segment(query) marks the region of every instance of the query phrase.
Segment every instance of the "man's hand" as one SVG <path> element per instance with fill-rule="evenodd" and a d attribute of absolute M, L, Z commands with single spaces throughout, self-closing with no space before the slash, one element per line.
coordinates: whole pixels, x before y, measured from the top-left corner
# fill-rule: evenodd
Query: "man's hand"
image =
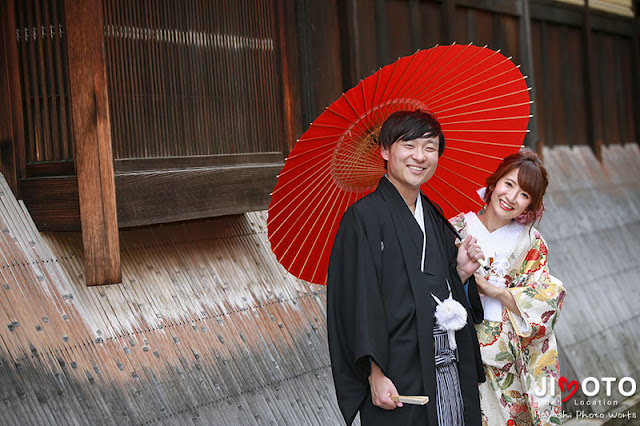
<path fill-rule="evenodd" d="M 478 259 L 484 259 L 485 257 L 480 247 L 477 243 L 477 239 L 469 235 L 462 243 L 458 249 L 457 260 L 457 271 L 463 284 L 480 266 Z"/>
<path fill-rule="evenodd" d="M 403 407 L 403 402 L 394 402 L 391 398 L 392 395 L 399 395 L 392 381 L 387 377 L 384 374 L 377 364 L 372 361 L 371 364 L 371 373 L 368 379 L 369 379 L 372 401 L 373 405 L 388 410 L 392 410 L 398 407 Z"/>

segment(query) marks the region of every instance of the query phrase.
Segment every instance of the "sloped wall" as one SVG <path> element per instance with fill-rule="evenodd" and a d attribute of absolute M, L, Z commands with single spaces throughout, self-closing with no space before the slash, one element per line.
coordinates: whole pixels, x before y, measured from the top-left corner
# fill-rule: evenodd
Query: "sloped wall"
<path fill-rule="evenodd" d="M 39 234 L 27 214 L 0 179 L 0 263 L 0 424 L 204 424 L 229 425 L 272 424 L 325 425 L 342 423 L 334 397 L 326 341 L 325 288 L 300 282 L 286 273 L 271 254 L 265 232 L 266 213 L 260 213 L 121 231 L 123 284 L 88 288 L 83 284 L 80 234 Z M 549 244 L 551 272 L 564 281 L 568 294 L 557 329 L 562 358 L 562 373 L 569 381 L 593 377 L 638 378 L 640 331 L 638 327 L 640 248 L 640 151 L 636 144 L 605 148 L 601 166 L 589 149 L 560 147 L 545 151 L 545 160 L 552 178 L 546 202 L 548 207 L 540 228 Z M 614 385 L 614 395 L 587 397 L 580 391 L 564 405 L 567 412 L 579 410 L 601 412 L 612 407 L 604 405 L 574 405 L 589 400 L 624 400 Z"/>
<path fill-rule="evenodd" d="M 625 377 L 631 377 L 637 384 L 640 379 L 640 313 L 638 309 L 640 305 L 640 151 L 636 143 L 603 148 L 603 162 L 601 166 L 588 147 L 558 147 L 544 152 L 545 162 L 552 178 L 545 201 L 547 209 L 540 227 L 542 233 L 549 245 L 549 261 L 551 272 L 562 280 L 568 292 L 560 319 L 556 327 L 561 353 L 561 374 L 571 381 L 594 377 L 600 382 L 600 392 L 593 396 L 586 396 L 581 389 L 564 404 L 565 411 L 574 415 L 576 411 L 600 413 L 615 408 L 614 402 L 621 403 L 627 398 L 618 391 L 618 382 Z M 604 377 L 613 377 L 612 393 L 607 397 Z M 622 390 L 629 392 L 632 388 L 627 382 Z M 588 387 L 588 392 L 596 389 L 592 382 Z"/>
<path fill-rule="evenodd" d="M 78 233 L 41 236 L 2 179 L 1 188 L 2 261 L 0 295 L 0 398 L 0 425 L 83 424 L 208 424 L 220 425 L 283 424 L 338 424 L 340 416 L 334 401 L 326 340 L 324 287 L 312 287 L 291 277 L 277 264 L 267 245 L 264 212 L 121 232 L 123 284 L 88 288 L 83 284 L 81 239 Z"/>

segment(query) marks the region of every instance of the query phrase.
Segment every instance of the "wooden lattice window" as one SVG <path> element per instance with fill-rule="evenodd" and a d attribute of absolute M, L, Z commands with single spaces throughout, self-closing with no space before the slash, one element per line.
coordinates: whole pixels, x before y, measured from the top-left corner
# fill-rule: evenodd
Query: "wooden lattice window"
<path fill-rule="evenodd" d="M 73 160 L 73 151 L 71 133 L 68 76 L 65 42 L 65 28 L 63 20 L 62 0 L 15 1 L 16 25 L 16 41 L 18 45 L 18 56 L 24 124 L 26 164 L 30 164 Z"/>
<path fill-rule="evenodd" d="M 280 90 L 278 86 L 274 7 L 272 0 L 228 0 L 220 1 L 198 0 L 159 2 L 144 0 L 105 1 L 105 41 L 114 152 L 115 159 L 279 152 L 282 143 Z"/>

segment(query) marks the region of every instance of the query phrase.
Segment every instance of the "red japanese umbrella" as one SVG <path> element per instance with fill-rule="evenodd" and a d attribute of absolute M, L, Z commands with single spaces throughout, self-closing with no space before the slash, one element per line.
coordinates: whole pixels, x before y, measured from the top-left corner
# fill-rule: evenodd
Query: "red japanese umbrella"
<path fill-rule="evenodd" d="M 389 115 L 398 110 L 428 109 L 437 116 L 445 136 L 446 148 L 434 176 L 421 187 L 427 196 L 442 207 L 446 217 L 481 208 L 481 201 L 475 193 L 504 157 L 519 150 L 527 130 L 530 113 L 529 89 L 518 67 L 500 53 L 484 47 L 455 45 L 437 46 L 400 59 L 382 68 L 345 93 L 322 113 L 296 143 L 278 177 L 268 212 L 268 234 L 272 249 L 280 263 L 292 274 L 311 283 L 326 284 L 329 257 L 341 217 L 352 203 L 374 190 L 386 170 L 377 145 L 377 136 L 383 123 Z"/>

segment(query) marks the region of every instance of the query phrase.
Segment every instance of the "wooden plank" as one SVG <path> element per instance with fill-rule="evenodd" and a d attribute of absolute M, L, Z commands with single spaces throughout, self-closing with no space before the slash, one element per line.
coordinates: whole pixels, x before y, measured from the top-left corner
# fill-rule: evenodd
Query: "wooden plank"
<path fill-rule="evenodd" d="M 118 223 L 120 228 L 241 213 L 266 209 L 270 201 L 270 194 L 276 182 L 276 176 L 282 167 L 281 163 L 272 164 L 244 165 L 239 166 L 165 170 L 151 170 L 135 172 L 117 173 L 115 179 L 117 195 Z M 71 176 L 27 178 L 21 181 L 24 202 L 40 231 L 67 231 L 80 229 L 80 210 L 76 176 Z"/>
<path fill-rule="evenodd" d="M 640 63 L 639 59 L 640 55 L 640 17 L 636 18 L 637 24 L 630 44 L 630 53 L 628 57 L 630 66 L 627 72 L 629 73 L 628 80 L 632 89 L 628 94 L 630 98 L 630 111 L 628 115 L 629 125 L 630 139 L 636 141 L 640 140 Z"/>
<path fill-rule="evenodd" d="M 480 46 L 487 45 L 491 48 L 496 49 L 494 45 L 492 27 L 493 22 L 491 13 L 484 11 L 479 10 L 475 15 L 476 28 L 475 31 L 476 36 L 473 44 Z"/>
<path fill-rule="evenodd" d="M 583 46 L 583 32 L 576 28 L 569 28 L 566 37 L 567 48 L 565 51 L 568 58 L 568 72 L 570 77 L 567 80 L 568 96 L 571 106 L 571 120 L 570 137 L 573 145 L 583 145 L 588 143 L 588 122 L 593 120 L 594 115 L 588 116 L 587 104 L 591 106 L 592 102 L 586 100 L 586 90 L 588 74 L 586 73 Z M 589 70 L 593 73 L 593 67 Z"/>
<path fill-rule="evenodd" d="M 76 173 L 73 161 L 62 161 L 58 162 L 32 163 L 26 165 L 26 176 L 31 177 L 50 177 L 70 175 L 75 175 Z"/>
<path fill-rule="evenodd" d="M 420 18 L 423 25 L 420 29 L 421 35 L 419 35 L 419 42 L 421 43 L 422 49 L 427 49 L 432 47 L 439 43 L 441 39 L 442 22 L 441 18 L 440 5 L 432 2 L 421 2 L 420 6 L 421 12 Z"/>
<path fill-rule="evenodd" d="M 527 85 L 531 87 L 530 98 L 535 102 L 531 104 L 530 111 L 531 117 L 529 123 L 529 128 L 530 132 L 525 137 L 525 144 L 533 150 L 541 154 L 542 150 L 538 145 L 539 140 L 538 127 L 538 116 L 536 110 L 536 84 L 532 37 L 532 27 L 530 11 L 530 4 L 529 0 L 522 0 L 518 3 L 522 8 L 522 15 L 520 21 L 520 50 L 522 53 L 522 64 L 523 72 L 528 75 Z"/>
<path fill-rule="evenodd" d="M 389 61 L 395 61 L 397 58 L 413 54 L 414 53 L 411 49 L 412 45 L 411 22 L 411 16 L 408 2 L 390 1 L 386 3 L 386 19 L 387 25 L 397 22 L 405 22 L 407 25 L 394 26 L 392 30 L 388 32 L 388 53 Z"/>
<path fill-rule="evenodd" d="M 59 230 L 63 231 L 80 230 L 80 212 L 77 180 L 75 176 L 60 177 L 32 178 L 23 179 L 20 183 L 23 200 L 39 230 Z"/>
<path fill-rule="evenodd" d="M 546 95 L 549 99 L 549 114 L 548 118 L 552 127 L 552 141 L 553 145 L 568 144 L 568 139 L 565 118 L 565 110 L 571 106 L 564 103 L 565 99 L 563 95 L 564 87 L 562 79 L 563 73 L 562 59 L 564 52 L 562 49 L 562 26 L 550 24 L 545 26 L 547 39 L 547 58 L 549 73 L 548 77 L 549 85 Z"/>
<path fill-rule="evenodd" d="M 456 26 L 456 0 L 442 0 L 442 13 L 443 21 L 442 19 L 443 31 L 443 44 L 449 44 L 455 42 Z"/>
<path fill-rule="evenodd" d="M 85 265 L 85 276 L 88 286 L 121 282 L 119 243 L 110 121 L 103 36 L 104 24 L 102 2 L 98 0 L 65 0 L 64 9 L 67 26 L 67 41 L 73 126 L 81 217 Z"/>
<path fill-rule="evenodd" d="M 362 0 L 352 0 L 350 9 L 352 14 L 351 19 L 351 24 L 354 30 L 353 44 L 353 51 L 355 67 L 355 75 L 356 81 L 363 79 L 375 72 L 379 67 L 376 49 L 372 48 L 376 42 L 375 8 L 370 6 L 370 1 Z"/>
<path fill-rule="evenodd" d="M 376 46 L 378 67 L 382 67 L 392 62 L 389 57 L 388 47 L 389 33 L 388 22 L 386 18 L 385 0 L 375 0 L 375 16 L 376 38 Z"/>
<path fill-rule="evenodd" d="M 593 98 L 593 81 L 594 77 L 593 68 L 594 58 L 592 56 L 594 44 L 592 40 L 591 15 L 589 8 L 589 2 L 586 0 L 584 8 L 584 22 L 582 38 L 583 46 L 583 74 L 585 77 L 584 92 L 584 96 L 587 120 L 586 121 L 587 130 L 586 131 L 587 144 L 591 147 L 598 160 L 602 160 L 601 153 L 601 141 L 595 137 L 594 118 Z"/>
<path fill-rule="evenodd" d="M 343 91 L 342 82 L 342 68 L 340 60 L 340 40 L 336 2 L 334 0 L 330 2 L 322 2 L 310 1 L 308 6 L 311 27 L 323 28 L 323 31 L 311 31 L 310 37 L 311 49 L 309 53 L 312 67 L 313 108 L 315 113 L 312 119 L 314 119 L 323 112 L 325 108 L 338 98 Z M 316 84 L 320 80 L 322 84 Z"/>
<path fill-rule="evenodd" d="M 565 26 L 559 27 L 560 35 L 560 41 L 559 50 L 560 58 L 559 79 L 561 91 L 560 95 L 562 100 L 563 109 L 562 121 L 561 125 L 564 129 L 564 133 L 566 137 L 566 142 L 570 145 L 575 144 L 574 124 L 573 113 L 574 115 L 573 101 L 570 90 L 571 81 L 574 77 L 571 71 L 570 62 L 570 56 L 568 40 L 569 31 L 569 27 Z"/>
<path fill-rule="evenodd" d="M 211 168 L 118 174 L 116 178 L 118 202 L 118 218 L 122 227 L 136 226 L 232 214 L 265 209 L 270 201 L 270 194 L 276 182 L 276 176 L 282 165 L 253 166 L 218 168 Z"/>
<path fill-rule="evenodd" d="M 0 57 L 3 62 L 0 71 L 0 95 L 2 99 L 2 106 L 0 112 L 2 128 L 0 136 L 2 145 L 0 146 L 1 164 L 2 171 L 15 196 L 20 197 L 19 179 L 24 176 L 25 156 L 25 139 L 19 64 L 18 44 L 16 40 L 17 30 L 16 21 L 15 2 L 9 1 L 0 3 L 0 13 L 2 37 L 0 49 Z"/>

